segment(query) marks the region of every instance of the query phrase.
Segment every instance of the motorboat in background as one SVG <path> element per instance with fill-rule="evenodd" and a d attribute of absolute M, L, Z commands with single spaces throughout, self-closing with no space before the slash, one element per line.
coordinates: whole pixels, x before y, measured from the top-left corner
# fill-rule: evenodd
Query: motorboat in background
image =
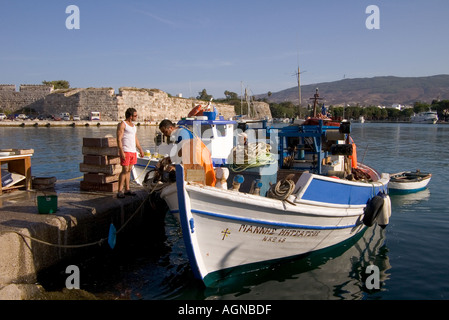
<path fill-rule="evenodd" d="M 410 117 L 412 118 L 410 119 L 412 123 L 431 124 L 436 124 L 438 120 L 438 116 L 436 111 L 428 111 L 424 112 L 421 112 Z"/>

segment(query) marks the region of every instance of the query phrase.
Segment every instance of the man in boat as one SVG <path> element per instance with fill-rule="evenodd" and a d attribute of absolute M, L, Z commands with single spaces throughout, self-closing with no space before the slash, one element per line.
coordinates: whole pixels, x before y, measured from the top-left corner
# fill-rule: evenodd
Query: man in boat
<path fill-rule="evenodd" d="M 181 143 L 182 140 L 187 141 L 185 140 L 193 139 L 193 136 L 194 137 L 192 132 L 186 128 L 182 127 L 178 127 L 171 121 L 167 119 L 165 119 L 159 124 L 159 128 L 162 133 L 165 136 L 169 138 L 177 144 Z"/>
<path fill-rule="evenodd" d="M 126 194 L 133 196 L 137 193 L 130 191 L 130 174 L 133 167 L 137 162 L 137 154 L 136 150 L 138 149 L 142 158 L 144 154 L 142 147 L 141 147 L 136 134 L 136 127 L 133 123 L 137 118 L 137 111 L 133 108 L 128 108 L 125 112 L 125 120 L 119 123 L 117 127 L 117 141 L 122 168 L 122 171 L 119 176 L 119 181 L 117 197 L 120 198 L 124 198 Z M 122 191 L 124 187 L 125 192 Z"/>
<path fill-rule="evenodd" d="M 205 172 L 205 184 L 211 186 L 215 186 L 216 179 L 210 151 L 208 149 L 199 137 L 195 136 L 190 130 L 184 127 L 177 127 L 174 123 L 167 119 L 165 119 L 159 124 L 159 128 L 162 133 L 177 145 L 176 149 L 177 153 L 170 155 L 175 158 L 178 157 L 181 161 L 186 169 L 198 169 L 201 167 Z"/>

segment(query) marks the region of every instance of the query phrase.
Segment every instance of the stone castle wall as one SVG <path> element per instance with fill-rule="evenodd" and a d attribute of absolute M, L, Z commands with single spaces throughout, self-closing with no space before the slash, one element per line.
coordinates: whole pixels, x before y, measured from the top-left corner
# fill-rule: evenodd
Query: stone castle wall
<path fill-rule="evenodd" d="M 142 89 L 126 87 L 120 88 L 117 95 L 112 88 L 79 88 L 54 90 L 48 86 L 20 86 L 20 92 L 16 92 L 14 85 L 0 85 L 0 111 L 13 112 L 22 108 L 32 108 L 39 114 L 58 115 L 66 111 L 72 115 L 78 115 L 83 119 L 88 119 L 91 111 L 101 112 L 101 120 L 115 121 L 124 119 L 126 109 L 131 107 L 137 110 L 139 117 L 138 121 L 160 121 L 164 119 L 179 120 L 187 115 L 194 106 L 198 104 L 205 106 L 207 102 L 198 100 L 173 97 L 158 89 Z M 221 115 L 228 119 L 235 116 L 234 106 L 220 103 L 212 103 Z M 257 118 L 271 117 L 268 103 L 256 102 L 255 107 Z"/>
<path fill-rule="evenodd" d="M 19 91 L 16 91 L 16 85 L 0 85 L 0 109 L 3 112 L 12 112 L 23 108 L 38 109 L 42 108 L 43 98 L 50 94 L 53 90 L 53 86 L 41 85 L 20 85 Z"/>
<path fill-rule="evenodd" d="M 198 100 L 173 97 L 169 97 L 167 93 L 157 89 L 146 89 L 120 88 L 120 93 L 117 97 L 118 103 L 118 111 L 119 119 L 124 119 L 125 112 L 127 108 L 132 107 L 137 110 L 140 119 L 152 121 L 158 121 L 164 119 L 179 120 L 183 117 L 186 117 L 192 108 L 199 104 L 206 106 L 207 102 Z M 217 103 L 212 104 L 217 107 L 218 112 L 226 118 L 230 118 L 235 116 L 234 106 L 230 105 Z"/>

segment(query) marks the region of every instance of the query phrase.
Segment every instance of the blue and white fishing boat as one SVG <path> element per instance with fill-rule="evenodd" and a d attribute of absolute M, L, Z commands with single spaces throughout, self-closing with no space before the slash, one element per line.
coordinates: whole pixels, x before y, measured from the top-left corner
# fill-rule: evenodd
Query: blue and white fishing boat
<path fill-rule="evenodd" d="M 230 172 L 226 183 L 222 178 L 220 187 L 207 186 L 200 182 L 201 170 L 185 169 L 182 164 L 176 165 L 176 181 L 162 189 L 161 196 L 166 201 L 172 213 L 179 215 L 186 247 L 194 274 L 208 286 L 212 286 L 216 280 L 225 276 L 236 267 L 257 268 L 258 264 L 296 257 L 339 244 L 356 236 L 375 223 L 385 227 L 392 212 L 388 193 L 389 174 L 380 174 L 372 168 L 356 161 L 355 145 L 350 141 L 350 123 L 337 123 L 318 118 L 309 120 L 301 125 L 293 125 L 278 129 L 267 129 L 265 141 L 260 141 L 265 159 L 268 153 L 275 161 L 264 162 L 257 166 L 257 162 L 247 159 L 252 152 L 244 153 L 243 164 L 236 163 L 235 146 L 225 165 L 216 168 L 217 173 L 225 168 Z M 262 144 L 269 141 L 269 149 Z"/>

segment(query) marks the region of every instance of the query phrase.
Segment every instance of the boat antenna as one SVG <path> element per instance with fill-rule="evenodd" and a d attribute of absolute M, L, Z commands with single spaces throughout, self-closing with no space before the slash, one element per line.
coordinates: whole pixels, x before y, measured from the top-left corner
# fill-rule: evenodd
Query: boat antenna
<path fill-rule="evenodd" d="M 316 117 L 316 113 L 317 109 L 318 100 L 323 100 L 323 98 L 320 98 L 319 95 L 318 91 L 319 91 L 317 87 L 316 89 L 316 93 L 315 93 L 313 98 L 311 98 L 309 99 L 314 101 L 313 112 L 313 117 Z"/>
<path fill-rule="evenodd" d="M 298 109 L 298 113 L 300 119 L 301 117 L 301 89 L 300 78 L 300 74 L 301 74 L 308 71 L 300 71 L 299 64 L 298 65 L 297 73 L 296 71 L 293 75 L 297 77 L 298 91 L 299 98 Z"/>
<path fill-rule="evenodd" d="M 369 146 L 369 144 L 367 144 L 366 149 L 365 147 L 364 155 L 363 155 L 361 163 L 364 163 L 365 156 Z"/>

